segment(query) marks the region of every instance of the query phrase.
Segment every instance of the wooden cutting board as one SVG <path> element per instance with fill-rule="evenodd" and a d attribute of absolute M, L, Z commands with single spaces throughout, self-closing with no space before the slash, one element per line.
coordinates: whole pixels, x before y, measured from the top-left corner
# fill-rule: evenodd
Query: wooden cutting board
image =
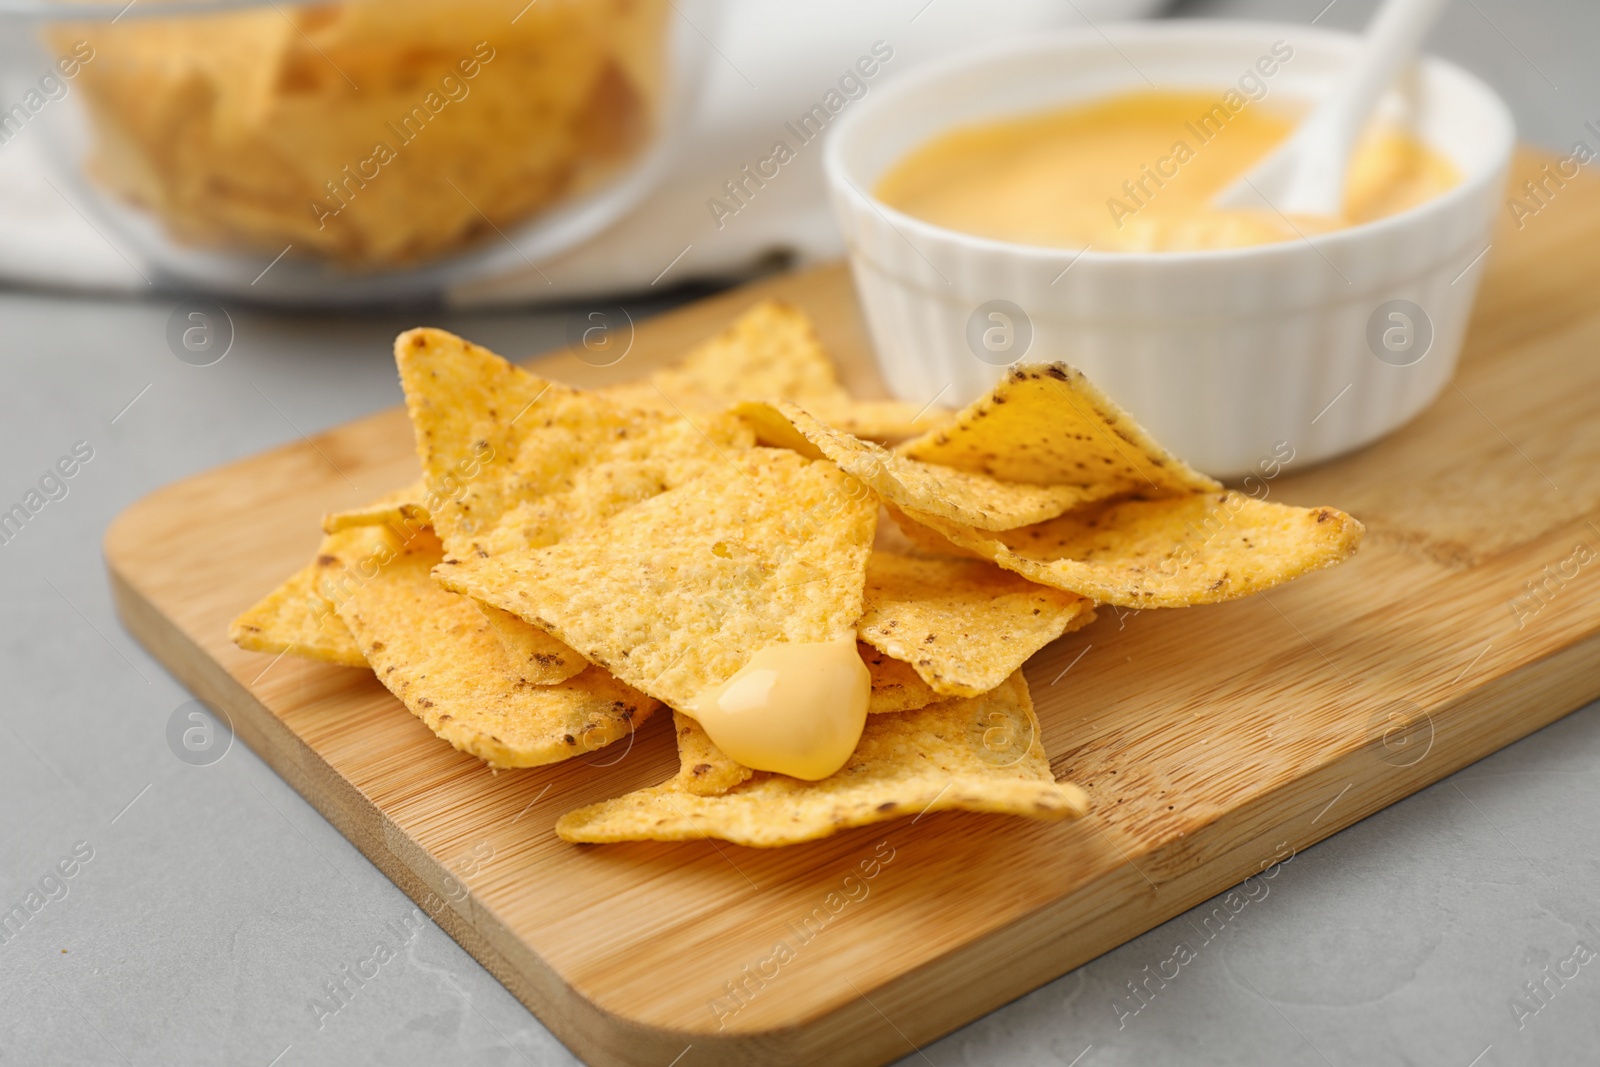
<path fill-rule="evenodd" d="M 1054 772 L 1088 789 L 1094 812 L 1074 825 L 945 813 L 848 832 L 810 845 L 764 852 L 708 842 L 575 847 L 551 830 L 559 813 L 665 779 L 677 768 L 668 715 L 658 715 L 627 745 L 551 768 L 496 774 L 437 740 L 366 672 L 244 653 L 226 641 L 226 622 L 311 556 L 320 515 L 411 480 L 416 467 L 404 414 L 392 410 L 164 488 L 126 510 L 105 538 L 111 579 L 126 626 L 200 697 L 226 710 L 238 734 L 584 1059 L 594 1064 L 883 1063 L 967 1022 L 1600 695 L 1600 347 L 1600 183 L 1584 178 L 1495 242 L 1459 376 L 1429 411 L 1384 442 L 1338 462 L 1274 479 L 1272 499 L 1343 507 L 1368 523 L 1367 544 L 1351 563 L 1244 602 L 1180 611 L 1114 612 L 1038 654 L 1027 669 Z M 709 333 L 758 296 L 781 295 L 809 312 L 855 388 L 878 390 L 847 271 L 832 265 L 719 296 L 641 325 L 627 359 L 603 371 L 561 354 L 537 369 L 583 386 L 639 374 Z"/>

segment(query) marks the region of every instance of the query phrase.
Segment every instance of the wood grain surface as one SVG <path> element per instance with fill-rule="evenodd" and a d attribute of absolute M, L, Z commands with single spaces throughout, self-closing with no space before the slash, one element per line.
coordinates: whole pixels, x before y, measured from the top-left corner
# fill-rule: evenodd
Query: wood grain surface
<path fill-rule="evenodd" d="M 1546 210 L 1497 236 L 1458 378 L 1426 413 L 1388 439 L 1342 461 L 1276 478 L 1271 499 L 1340 506 L 1368 523 L 1369 539 L 1353 562 L 1264 595 L 1216 607 L 1103 616 L 1038 654 L 1027 669 L 1054 772 L 1090 791 L 1092 815 L 1069 825 L 945 813 L 845 833 L 810 845 L 763 852 L 710 842 L 579 847 L 560 842 L 551 828 L 561 812 L 666 779 L 676 768 L 669 716 L 659 715 L 626 744 L 554 767 L 496 774 L 437 740 L 366 672 L 246 653 L 226 641 L 226 622 L 311 556 L 323 511 L 354 504 L 415 476 L 411 434 L 401 411 L 389 411 L 167 487 L 127 509 L 105 538 L 110 575 L 126 626 L 199 696 L 229 713 L 237 733 L 585 1060 L 594 1064 L 879 1063 L 899 1057 L 1600 695 L 1600 563 L 1561 570 L 1580 545 L 1600 550 L 1600 309 L 1591 293 L 1600 262 L 1600 182 L 1570 181 Z M 733 291 L 641 325 L 623 362 L 597 369 L 560 354 L 536 369 L 583 386 L 635 376 L 710 333 L 759 295 L 780 294 L 811 314 L 853 388 L 881 396 L 846 270 L 831 266 Z"/>

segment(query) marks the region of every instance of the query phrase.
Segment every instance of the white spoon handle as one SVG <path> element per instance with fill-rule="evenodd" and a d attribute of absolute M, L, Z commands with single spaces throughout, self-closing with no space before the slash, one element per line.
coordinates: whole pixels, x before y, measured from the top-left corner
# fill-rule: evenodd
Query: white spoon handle
<path fill-rule="evenodd" d="M 1335 216 L 1340 213 L 1349 161 L 1358 140 L 1379 100 L 1411 58 L 1449 0 L 1385 0 L 1370 24 L 1354 66 L 1334 91 L 1300 126 L 1285 143 L 1215 199 L 1219 207 L 1255 206 L 1264 197 L 1271 206 L 1284 213 Z"/>

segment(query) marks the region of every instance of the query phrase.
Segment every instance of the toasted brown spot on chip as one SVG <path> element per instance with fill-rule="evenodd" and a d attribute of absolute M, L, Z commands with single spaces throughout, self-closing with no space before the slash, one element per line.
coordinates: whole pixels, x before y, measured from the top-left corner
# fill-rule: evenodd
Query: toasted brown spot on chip
<path fill-rule="evenodd" d="M 553 684 L 574 676 L 589 666 L 589 662 L 577 652 L 543 630 L 516 615 L 478 600 L 477 606 L 512 662 L 519 664 L 526 680 L 533 684 Z"/>
<path fill-rule="evenodd" d="M 680 762 L 680 771 L 676 781 L 688 793 L 705 796 L 718 795 L 749 779 L 755 772 L 735 761 L 714 744 L 697 721 L 679 712 L 673 711 Z"/>

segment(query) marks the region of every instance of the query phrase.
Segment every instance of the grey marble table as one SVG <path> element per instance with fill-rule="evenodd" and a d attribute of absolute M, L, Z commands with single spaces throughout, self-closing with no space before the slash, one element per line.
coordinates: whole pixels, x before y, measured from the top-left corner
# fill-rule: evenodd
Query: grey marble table
<path fill-rule="evenodd" d="M 179 762 L 166 740 L 169 718 L 189 696 L 120 627 L 111 608 L 98 547 L 104 527 L 123 506 L 163 483 L 399 401 L 387 340 L 423 313 L 298 316 L 234 309 L 236 338 L 229 356 L 209 368 L 180 363 L 164 338 L 177 298 L 108 300 L 0 293 L 0 504 L 9 507 L 76 446 L 93 456 L 0 552 L 0 914 L 38 894 L 26 921 L 0 933 L 0 1064 L 571 1064 L 572 1056 L 486 972 L 430 922 L 398 936 L 413 904 L 242 744 L 208 767 Z M 1600 707 L 1591 706 L 1297 856 L 1210 941 L 1182 916 L 923 1049 L 906 1048 L 908 1063 L 1091 1066 L 1118 1064 L 1426 1064 L 1446 1067 L 1600 1063 L 1600 960 L 1579 963 L 1600 947 Z M 1513 101 L 1525 138 L 1554 147 L 1567 146 L 1600 111 L 1600 11 L 1588 0 L 1464 0 L 1447 13 L 1434 47 L 1484 75 Z M 567 313 L 425 315 L 512 354 L 561 343 Z M 1361 25 L 1373 5 L 1357 0 L 1243 0 L 1190 5 L 1179 12 Z M 318 1016 L 311 1000 L 380 937 L 405 949 L 336 1014 Z M 1171 982 L 1143 984 L 1182 941 L 1196 954 Z"/>

